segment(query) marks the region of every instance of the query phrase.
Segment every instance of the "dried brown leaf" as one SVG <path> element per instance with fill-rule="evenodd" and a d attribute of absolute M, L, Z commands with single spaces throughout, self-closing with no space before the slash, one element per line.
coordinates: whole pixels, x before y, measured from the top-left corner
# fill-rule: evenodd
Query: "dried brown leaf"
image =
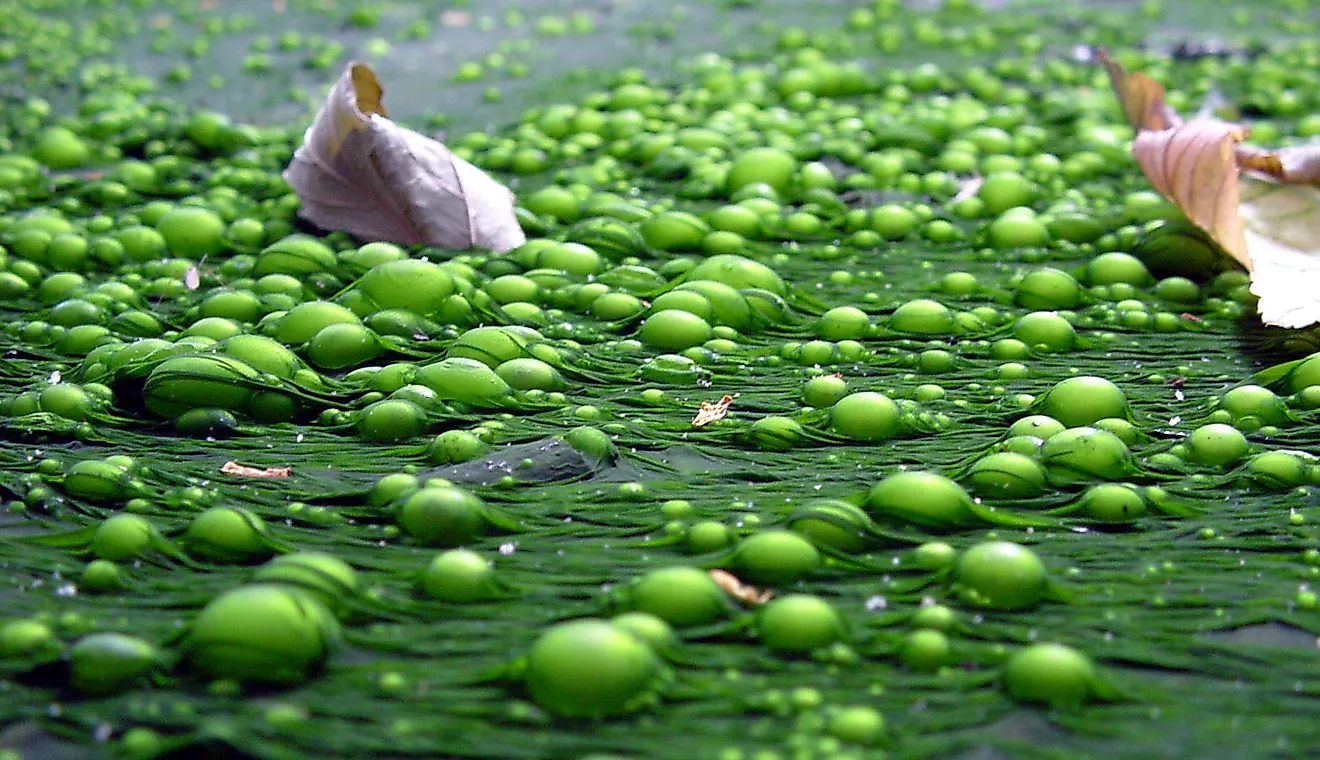
<path fill-rule="evenodd" d="M 1189 220 L 1206 231 L 1226 251 L 1250 271 L 1252 263 L 1238 210 L 1239 199 L 1238 178 L 1235 150 L 1245 133 L 1239 126 L 1212 119 L 1196 119 L 1169 129 L 1140 132 L 1133 143 L 1132 151 L 1146 176 L 1154 187 L 1183 210 Z"/>
<path fill-rule="evenodd" d="M 269 468 L 258 468 L 240 464 L 234 461 L 228 461 L 220 468 L 220 472 L 226 474 L 246 477 L 269 478 L 288 478 L 291 473 L 291 468 L 287 467 Z"/>
<path fill-rule="evenodd" d="M 1181 124 L 1182 120 L 1175 110 L 1166 103 L 1164 87 L 1142 72 L 1128 73 L 1102 49 L 1096 51 L 1097 57 L 1104 67 L 1129 123 L 1137 130 L 1164 130 Z"/>
<path fill-rule="evenodd" d="M 365 239 L 403 244 L 426 244 L 461 250 L 476 246 L 501 252 L 520 246 L 526 240 L 513 211 L 514 195 L 503 185 L 452 152 L 443 144 L 391 122 L 383 106 L 383 87 L 367 65 L 352 62 L 332 88 L 284 175 L 302 202 L 301 215 L 322 228 L 345 231 Z"/>
<path fill-rule="evenodd" d="M 691 424 L 695 427 L 701 427 L 724 418 L 728 412 L 735 397 L 726 394 L 718 402 L 702 402 L 696 415 Z"/>
<path fill-rule="evenodd" d="M 772 591 L 761 591 L 744 583 L 734 575 L 724 570 L 718 569 L 712 569 L 708 573 L 720 588 L 733 597 L 745 603 L 756 605 L 764 604 L 772 599 L 774 595 Z"/>
<path fill-rule="evenodd" d="M 1271 150 L 1252 146 L 1239 146 L 1237 153 L 1237 162 L 1240 168 L 1260 172 L 1282 182 L 1301 184 L 1312 184 L 1320 182 L 1320 145 L 1311 144 Z"/>
<path fill-rule="evenodd" d="M 1251 274 L 1251 292 L 1258 297 L 1257 310 L 1264 324 L 1294 329 L 1320 323 L 1320 187 L 1320 145 L 1293 146 L 1275 150 L 1241 144 L 1248 132 L 1244 127 L 1214 118 L 1199 118 L 1162 127 L 1163 89 L 1149 78 L 1125 72 L 1104 54 L 1100 55 L 1125 112 L 1139 131 L 1131 150 L 1151 184 L 1174 203 Z"/>

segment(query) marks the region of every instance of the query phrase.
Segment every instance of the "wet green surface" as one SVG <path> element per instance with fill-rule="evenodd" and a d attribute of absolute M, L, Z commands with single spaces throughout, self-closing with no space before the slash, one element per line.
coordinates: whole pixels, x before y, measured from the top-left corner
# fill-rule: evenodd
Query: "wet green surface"
<path fill-rule="evenodd" d="M 0 622 L 37 621 L 51 630 L 49 646 L 0 658 L 0 758 L 172 757 L 805 758 L 1303 758 L 1317 754 L 1318 681 L 1316 400 L 1299 374 L 1262 379 L 1278 393 L 1225 396 L 1264 369 L 1315 351 L 1315 336 L 1259 326 L 1243 276 L 1194 266 L 1195 240 L 1148 234 L 1162 217 L 1123 142 L 1093 131 L 1121 118 L 1095 69 L 1071 59 L 1076 43 L 1167 46 L 1224 36 L 1236 57 L 1150 65 L 1194 111 L 1210 84 L 1286 136 L 1320 103 L 1306 63 L 1315 51 L 1278 41 L 1304 31 L 1310 9 L 1274 3 L 1244 25 L 1205 4 L 1010 7 L 986 18 L 896 14 L 893 46 L 877 28 L 847 30 L 851 3 L 524 5 L 517 25 L 504 5 L 440 7 L 386 2 L 375 29 L 346 26 L 350 7 L 222 3 L 217 9 L 59 5 L 17 14 L 29 35 L 5 40 L 6 147 L 26 153 L 44 128 L 123 79 L 99 78 L 92 60 L 114 60 L 155 79 L 186 61 L 193 80 L 143 89 L 142 102 L 164 97 L 162 124 L 121 104 L 143 122 L 94 141 L 97 151 L 118 140 L 130 157 L 178 154 L 178 193 L 159 186 L 108 202 L 99 172 L 117 170 L 109 153 L 6 192 L 3 362 L 3 417 Z M 740 149 L 776 139 L 830 168 L 880 178 L 830 200 L 792 190 L 738 249 L 788 282 L 781 299 L 744 289 L 759 271 L 741 264 L 724 273 L 735 299 L 692 304 L 762 304 L 720 343 L 672 347 L 632 340 L 649 311 L 610 320 L 580 294 L 589 278 L 648 303 L 677 287 L 712 250 L 668 250 L 618 234 L 594 236 L 543 209 L 529 218 L 529 237 L 588 240 L 608 256 L 593 278 L 535 269 L 535 257 L 414 249 L 468 282 L 471 313 L 380 338 L 387 351 L 360 364 L 420 367 L 448 355 L 474 324 L 535 324 L 541 334 L 514 351 L 556 366 L 563 388 L 439 400 L 417 419 L 425 432 L 399 441 L 369 441 L 364 409 L 398 387 L 382 373 L 305 365 L 316 354 L 296 340 L 302 374 L 212 384 L 187 403 L 205 408 L 236 392 L 232 436 L 185 435 L 155 382 L 142 382 L 160 358 L 116 375 L 68 334 L 102 320 L 108 340 L 131 344 L 145 327 L 116 318 L 128 311 L 153 315 L 166 338 L 230 331 L 280 335 L 274 311 L 317 298 L 351 300 L 359 241 L 295 226 L 291 196 L 274 179 L 236 181 L 236 168 L 271 177 L 283 166 L 325 88 L 350 58 L 372 61 L 397 120 L 447 139 L 535 205 L 530 188 L 575 182 L 619 195 L 591 217 L 681 209 L 710 218 L 729 193 L 701 182 L 701 162 L 679 152 L 653 163 L 606 98 L 624 66 L 649 70 L 655 132 L 720 120 L 687 87 L 698 78 L 714 91 L 731 64 L 682 62 L 702 50 L 747 57 L 773 86 L 794 63 L 795 36 L 870 73 L 863 91 L 833 96 L 878 121 L 833 143 L 812 136 L 802 117 L 763 95 L 763 120 Z M 646 572 L 675 565 L 727 569 L 762 590 L 819 595 L 843 618 L 839 639 L 812 653 L 773 652 L 755 606 L 722 599 L 716 618 L 678 630 L 659 677 L 630 714 L 583 721 L 525 688 L 519 659 L 557 621 L 622 612 Z M 208 679 L 188 629 L 209 601 L 251 582 L 272 552 L 328 551 L 356 568 L 361 588 L 335 597 L 344 643 L 297 684 L 273 688 Z M 1023 160 L 1048 152 L 1077 166 L 1027 169 L 1040 218 L 1094 226 L 1094 234 L 1051 232 L 1044 246 L 989 245 L 994 214 L 956 213 L 948 174 L 922 186 L 951 142 L 1002 116 Z M 156 262 L 86 262 L 76 284 L 14 232 L 32 206 L 56 206 L 93 241 L 144 220 L 157 199 L 225 212 L 226 240 L 207 260 L 180 250 Z M 485 501 L 483 526 L 463 542 L 495 564 L 499 598 L 471 603 L 439 601 L 418 587 L 442 546 L 423 545 L 402 504 L 373 483 L 397 473 L 451 480 Z M 1078 448 L 1008 439 L 1011 424 L 1033 412 L 1085 418 L 1089 395 L 1051 409 L 1049 391 L 1069 376 L 1107 378 L 1127 397 L 1114 415 L 1131 457 L 1109 464 Z M 1043 560 L 1050 582 L 1018 610 L 980 605 L 950 566 L 922 564 L 944 542 L 961 552 L 994 539 L 1020 542 Z M 799 577 L 736 548 L 801 520 L 822 499 L 843 499 L 868 511 L 856 547 L 821 546 L 822 563 Z M 1017 703 L 1002 685 L 1007 661 L 1033 642 L 1063 642 L 1096 663 L 1086 704 L 1051 707 Z M 322 266 L 292 269 L 294 302 L 256 298 L 257 317 L 197 323 L 248 306 L 211 299 L 257 288 L 258 253 L 297 228 L 321 235 L 332 258 Z M 104 695 L 78 681 L 68 646 L 104 630 L 135 635 L 157 648 L 162 660 Z M 884 392 L 903 414 L 893 434 L 859 441 L 838 413 L 804 403 L 807 382 L 837 372 L 852 392 Z M 607 142 L 572 157 L 523 110 L 584 101 L 605 111 Z M 188 531 L 210 507 L 244 508 L 268 530 L 247 558 L 218 555 Z M 982 498 L 956 502 L 942 523 L 930 491 L 905 491 L 896 517 L 869 489 L 902 470 L 940 471 Z M 1011 499 L 976 488 L 975 463 L 1003 451 L 1026 451 L 1046 482 Z M 975 86 L 974 63 L 1028 96 L 955 127 L 948 103 Z M 1069 351 L 1007 345 L 1027 313 L 1064 309 L 1077 337 Z M 887 203 L 922 209 L 955 231 L 943 242 L 923 224 L 889 242 L 857 235 Z M 197 107 L 272 129 L 248 133 L 255 146 L 207 147 L 182 124 Z M 139 514 L 157 531 L 149 548 L 120 557 L 94 539 L 101 524 Z M 99 16 L 110 50 L 89 39 L 82 62 L 66 71 L 45 37 Z M 926 607 L 948 605 L 947 652 L 931 669 L 911 650 Z M 1109 481 L 1132 484 L 1145 515 L 1106 522 L 1087 489 Z M 854 741 L 830 721 L 850 705 L 879 709 L 887 728 L 874 743 Z M 529 71 L 454 84 L 454 71 L 514 41 L 503 54 Z M 500 138 L 508 133 L 550 155 L 552 170 L 515 177 Z M 53 386 L 99 382 L 113 392 L 85 414 L 40 394 Z M 994 28 L 980 53 L 917 40 L 931 28 Z M 1033 294 L 1022 278 L 1047 266 L 1077 275 L 1077 297 Z M 483 443 L 469 461 L 445 462 L 430 443 L 445 430 L 472 430 Z M 1248 450 L 1231 455 L 1190 437 L 1207 424 L 1235 424 Z M 280 32 L 292 29 L 343 45 L 314 69 L 306 40 L 280 51 Z M 843 304 L 863 309 L 865 326 L 830 337 L 821 314 Z M 237 28 L 188 56 L 198 26 L 221 11 Z M 78 481 L 75 467 L 121 454 L 135 461 L 109 478 Z M 728 418 L 702 428 L 690 423 L 700 404 L 735 395 Z M 292 469 L 288 478 L 250 479 L 220 473 L 225 462 Z M 96 589 L 86 570 L 95 558 L 114 561 L 121 587 Z M 1116 265 L 1095 267 L 1103 251 L 1142 255 L 1154 277 Z M 504 298 L 520 276 L 539 278 L 533 310 Z M 696 526 L 714 521 L 741 543 L 698 547 Z M 264 221 L 255 246 L 238 245 L 232 222 L 244 216 Z M 269 71 L 242 70 L 258 36 L 271 40 Z M 864 153 L 906 157 L 908 181 L 867 162 Z M 789 228 L 790 212 L 812 211 L 825 225 L 819 234 Z M 254 420 L 291 398 L 301 407 L 290 421 Z M 907 72 L 933 60 L 943 65 L 929 90 Z M 617 459 L 580 436 L 584 425 L 611 439 Z M 435 34 L 401 40 L 401 29 L 424 16 Z M 1185 273 L 1200 286 L 1182 299 L 1167 279 Z M 933 317 L 910 316 L 920 298 L 947 305 Z"/>

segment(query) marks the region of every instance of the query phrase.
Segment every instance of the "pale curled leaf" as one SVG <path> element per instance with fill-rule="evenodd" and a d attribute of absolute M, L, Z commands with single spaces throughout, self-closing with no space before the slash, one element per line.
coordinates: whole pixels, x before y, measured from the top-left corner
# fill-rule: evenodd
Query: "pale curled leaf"
<path fill-rule="evenodd" d="M 1252 263 L 1238 210 L 1239 194 L 1235 149 L 1245 134 L 1239 126 L 1212 119 L 1196 119 L 1168 129 L 1140 132 L 1134 140 L 1132 150 L 1145 175 L 1154 187 L 1183 210 L 1189 220 L 1206 231 L 1225 250 L 1250 271 Z"/>
<path fill-rule="evenodd" d="M 382 105 L 383 89 L 369 66 L 352 62 L 332 88 L 284 175 L 302 203 L 301 215 L 322 228 L 349 232 L 363 239 L 396 243 L 438 245 L 458 251 L 477 246 L 501 252 L 517 247 L 526 241 L 514 213 L 514 195 L 504 186 L 440 143 L 390 121 Z"/>
<path fill-rule="evenodd" d="M 1320 321 L 1320 190 L 1313 186 L 1279 183 L 1247 171 L 1241 177 L 1240 215 L 1245 226 L 1246 240 L 1254 266 L 1251 279 L 1251 292 L 1258 297 L 1258 311 L 1264 324 L 1293 329 L 1307 327 Z"/>

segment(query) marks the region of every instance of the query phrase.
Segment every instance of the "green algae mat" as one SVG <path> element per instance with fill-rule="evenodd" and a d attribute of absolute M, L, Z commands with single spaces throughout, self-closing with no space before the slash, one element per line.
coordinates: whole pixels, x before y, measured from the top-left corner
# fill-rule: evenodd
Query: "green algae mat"
<path fill-rule="evenodd" d="M 1172 107 L 1249 122 L 1263 145 L 1301 144 L 1320 131 L 1315 11 L 1302 1 L 1224 10 L 1217 4 L 1067 5 L 694 3 L 689 6 L 283 2 L 150 4 L 6 2 L 0 50 L 0 490 L 0 758 L 708 758 L 712 760 L 891 758 L 1307 758 L 1320 751 L 1319 357 L 1314 333 L 1262 326 L 1248 276 L 1148 185 L 1129 150 L 1132 134 L 1092 46 L 1165 84 Z M 355 59 L 371 63 L 390 115 L 512 189 L 508 251 L 399 244 L 316 228 L 284 174 L 326 92 Z"/>

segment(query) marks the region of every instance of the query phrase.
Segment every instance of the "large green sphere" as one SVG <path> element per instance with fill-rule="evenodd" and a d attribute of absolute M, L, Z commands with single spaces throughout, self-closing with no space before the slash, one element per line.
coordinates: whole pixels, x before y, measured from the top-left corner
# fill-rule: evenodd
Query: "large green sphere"
<path fill-rule="evenodd" d="M 191 665 L 203 674 L 216 678 L 268 684 L 296 684 L 306 679 L 323 664 L 339 637 L 339 627 L 331 613 L 309 595 L 295 593 L 279 585 L 255 584 L 228 591 L 207 604 L 194 622 L 186 643 L 187 656 Z"/>
<path fill-rule="evenodd" d="M 650 692 L 661 672 L 661 662 L 651 647 L 635 636 L 604 620 L 586 618 L 557 624 L 546 631 L 539 637 L 528 654 L 525 681 L 530 696 L 542 709 L 567 717 L 597 718 L 624 714 L 640 707 Z"/>

